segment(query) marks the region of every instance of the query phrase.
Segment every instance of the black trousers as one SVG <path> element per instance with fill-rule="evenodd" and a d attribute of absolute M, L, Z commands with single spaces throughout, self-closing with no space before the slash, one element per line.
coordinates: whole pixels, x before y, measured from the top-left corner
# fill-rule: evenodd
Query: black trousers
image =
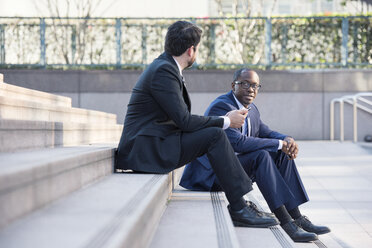
<path fill-rule="evenodd" d="M 294 160 L 289 160 L 285 153 L 280 151 L 276 152 L 270 152 L 263 150 L 237 155 L 244 169 L 253 181 L 256 182 L 269 207 L 272 211 L 283 205 L 285 206 L 288 211 L 291 210 L 308 201 L 309 199 L 295 164 Z M 212 190 L 218 190 L 219 182 L 217 179 Z"/>
<path fill-rule="evenodd" d="M 190 162 L 200 156 L 207 154 L 217 178 L 223 191 L 224 191 L 229 202 L 236 201 L 247 193 L 252 190 L 252 181 L 244 170 L 237 157 L 223 129 L 215 127 L 211 127 L 188 133 L 184 131 L 181 135 L 181 154 L 178 166 L 182 166 Z"/>

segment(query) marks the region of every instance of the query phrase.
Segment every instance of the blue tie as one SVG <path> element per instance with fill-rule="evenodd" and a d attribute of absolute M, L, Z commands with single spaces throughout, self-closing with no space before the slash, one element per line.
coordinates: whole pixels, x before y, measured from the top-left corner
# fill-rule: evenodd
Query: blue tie
<path fill-rule="evenodd" d="M 248 136 L 249 136 L 248 131 L 249 133 L 248 126 L 248 116 L 245 120 L 245 125 L 244 123 L 245 127 L 245 135 Z"/>

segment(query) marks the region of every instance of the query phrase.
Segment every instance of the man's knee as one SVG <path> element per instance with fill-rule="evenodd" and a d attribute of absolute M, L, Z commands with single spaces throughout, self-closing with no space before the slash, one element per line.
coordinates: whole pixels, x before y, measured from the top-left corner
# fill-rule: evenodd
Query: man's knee
<path fill-rule="evenodd" d="M 223 129 L 218 127 L 209 127 L 205 129 L 206 135 L 207 136 L 213 139 L 220 139 L 221 137 L 225 137 L 226 135 Z"/>
<path fill-rule="evenodd" d="M 271 159 L 271 156 L 269 152 L 265 150 L 259 150 L 255 153 L 257 153 L 257 159 L 260 160 L 264 160 Z"/>

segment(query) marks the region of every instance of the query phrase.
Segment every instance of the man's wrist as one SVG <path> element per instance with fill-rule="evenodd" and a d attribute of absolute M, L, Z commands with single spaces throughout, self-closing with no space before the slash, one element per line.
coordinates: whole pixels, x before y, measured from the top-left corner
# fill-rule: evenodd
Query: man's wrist
<path fill-rule="evenodd" d="M 279 140 L 278 150 L 281 150 L 283 147 L 283 140 Z"/>
<path fill-rule="evenodd" d="M 231 121 L 229 117 L 225 116 L 219 116 L 222 117 L 224 120 L 223 128 L 224 130 L 228 128 L 229 128 L 229 127 L 231 123 Z"/>

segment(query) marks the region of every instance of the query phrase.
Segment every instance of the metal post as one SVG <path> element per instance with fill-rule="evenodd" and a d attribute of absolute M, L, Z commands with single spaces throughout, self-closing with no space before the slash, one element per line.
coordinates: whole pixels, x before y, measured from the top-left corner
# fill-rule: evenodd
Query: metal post
<path fill-rule="evenodd" d="M 143 25 L 142 28 L 142 45 L 141 43 L 142 51 L 142 63 L 143 65 L 147 64 L 147 41 L 146 43 L 147 39 L 147 32 L 146 25 Z"/>
<path fill-rule="evenodd" d="M 0 64 L 5 64 L 5 36 L 4 25 L 0 25 Z"/>
<path fill-rule="evenodd" d="M 45 27 L 46 29 L 45 20 L 44 18 L 40 18 L 40 65 L 43 67 L 45 67 L 46 63 L 46 54 L 45 37 Z"/>
<path fill-rule="evenodd" d="M 353 62 L 356 63 L 357 63 L 358 53 L 358 31 L 359 27 L 358 23 L 360 22 L 354 22 L 353 29 Z"/>
<path fill-rule="evenodd" d="M 76 25 L 72 25 L 71 28 L 72 26 L 71 42 L 71 52 L 72 52 L 71 56 L 72 60 L 71 58 L 71 64 L 75 64 L 76 63 L 75 59 L 76 49 L 76 36 L 77 32 L 76 29 Z"/>
<path fill-rule="evenodd" d="M 283 38 L 281 42 L 281 51 L 282 63 L 286 63 L 287 59 L 286 60 L 287 51 L 286 53 L 287 48 L 288 34 L 288 28 L 287 24 L 282 24 L 281 33 L 282 31 Z"/>
<path fill-rule="evenodd" d="M 355 95 L 353 98 L 353 141 L 356 142 L 357 142 L 357 113 L 357 98 Z"/>
<path fill-rule="evenodd" d="M 332 99 L 330 106 L 330 140 L 333 141 L 334 139 L 334 102 Z"/>
<path fill-rule="evenodd" d="M 344 103 L 342 99 L 340 102 L 340 141 L 344 141 Z"/>
<path fill-rule="evenodd" d="M 342 44 L 341 51 L 342 65 L 345 66 L 347 65 L 348 55 L 348 30 L 349 26 L 348 19 L 347 17 L 343 17 L 342 20 Z"/>
<path fill-rule="evenodd" d="M 271 65 L 271 49 L 272 31 L 272 26 L 271 19 L 269 18 L 266 19 L 265 28 L 266 29 L 265 36 L 265 55 L 267 67 L 270 67 Z"/>
<path fill-rule="evenodd" d="M 116 31 L 115 29 L 116 37 L 116 62 L 117 68 L 119 68 L 121 64 L 121 34 L 122 36 L 121 29 L 121 20 L 122 19 L 118 18 L 116 20 L 116 27 L 115 25 Z"/>
<path fill-rule="evenodd" d="M 214 65 L 215 63 L 215 37 L 216 39 L 215 30 L 215 26 L 216 26 L 215 24 L 211 24 L 210 29 L 210 38 L 211 42 L 210 45 L 210 63 Z"/>

